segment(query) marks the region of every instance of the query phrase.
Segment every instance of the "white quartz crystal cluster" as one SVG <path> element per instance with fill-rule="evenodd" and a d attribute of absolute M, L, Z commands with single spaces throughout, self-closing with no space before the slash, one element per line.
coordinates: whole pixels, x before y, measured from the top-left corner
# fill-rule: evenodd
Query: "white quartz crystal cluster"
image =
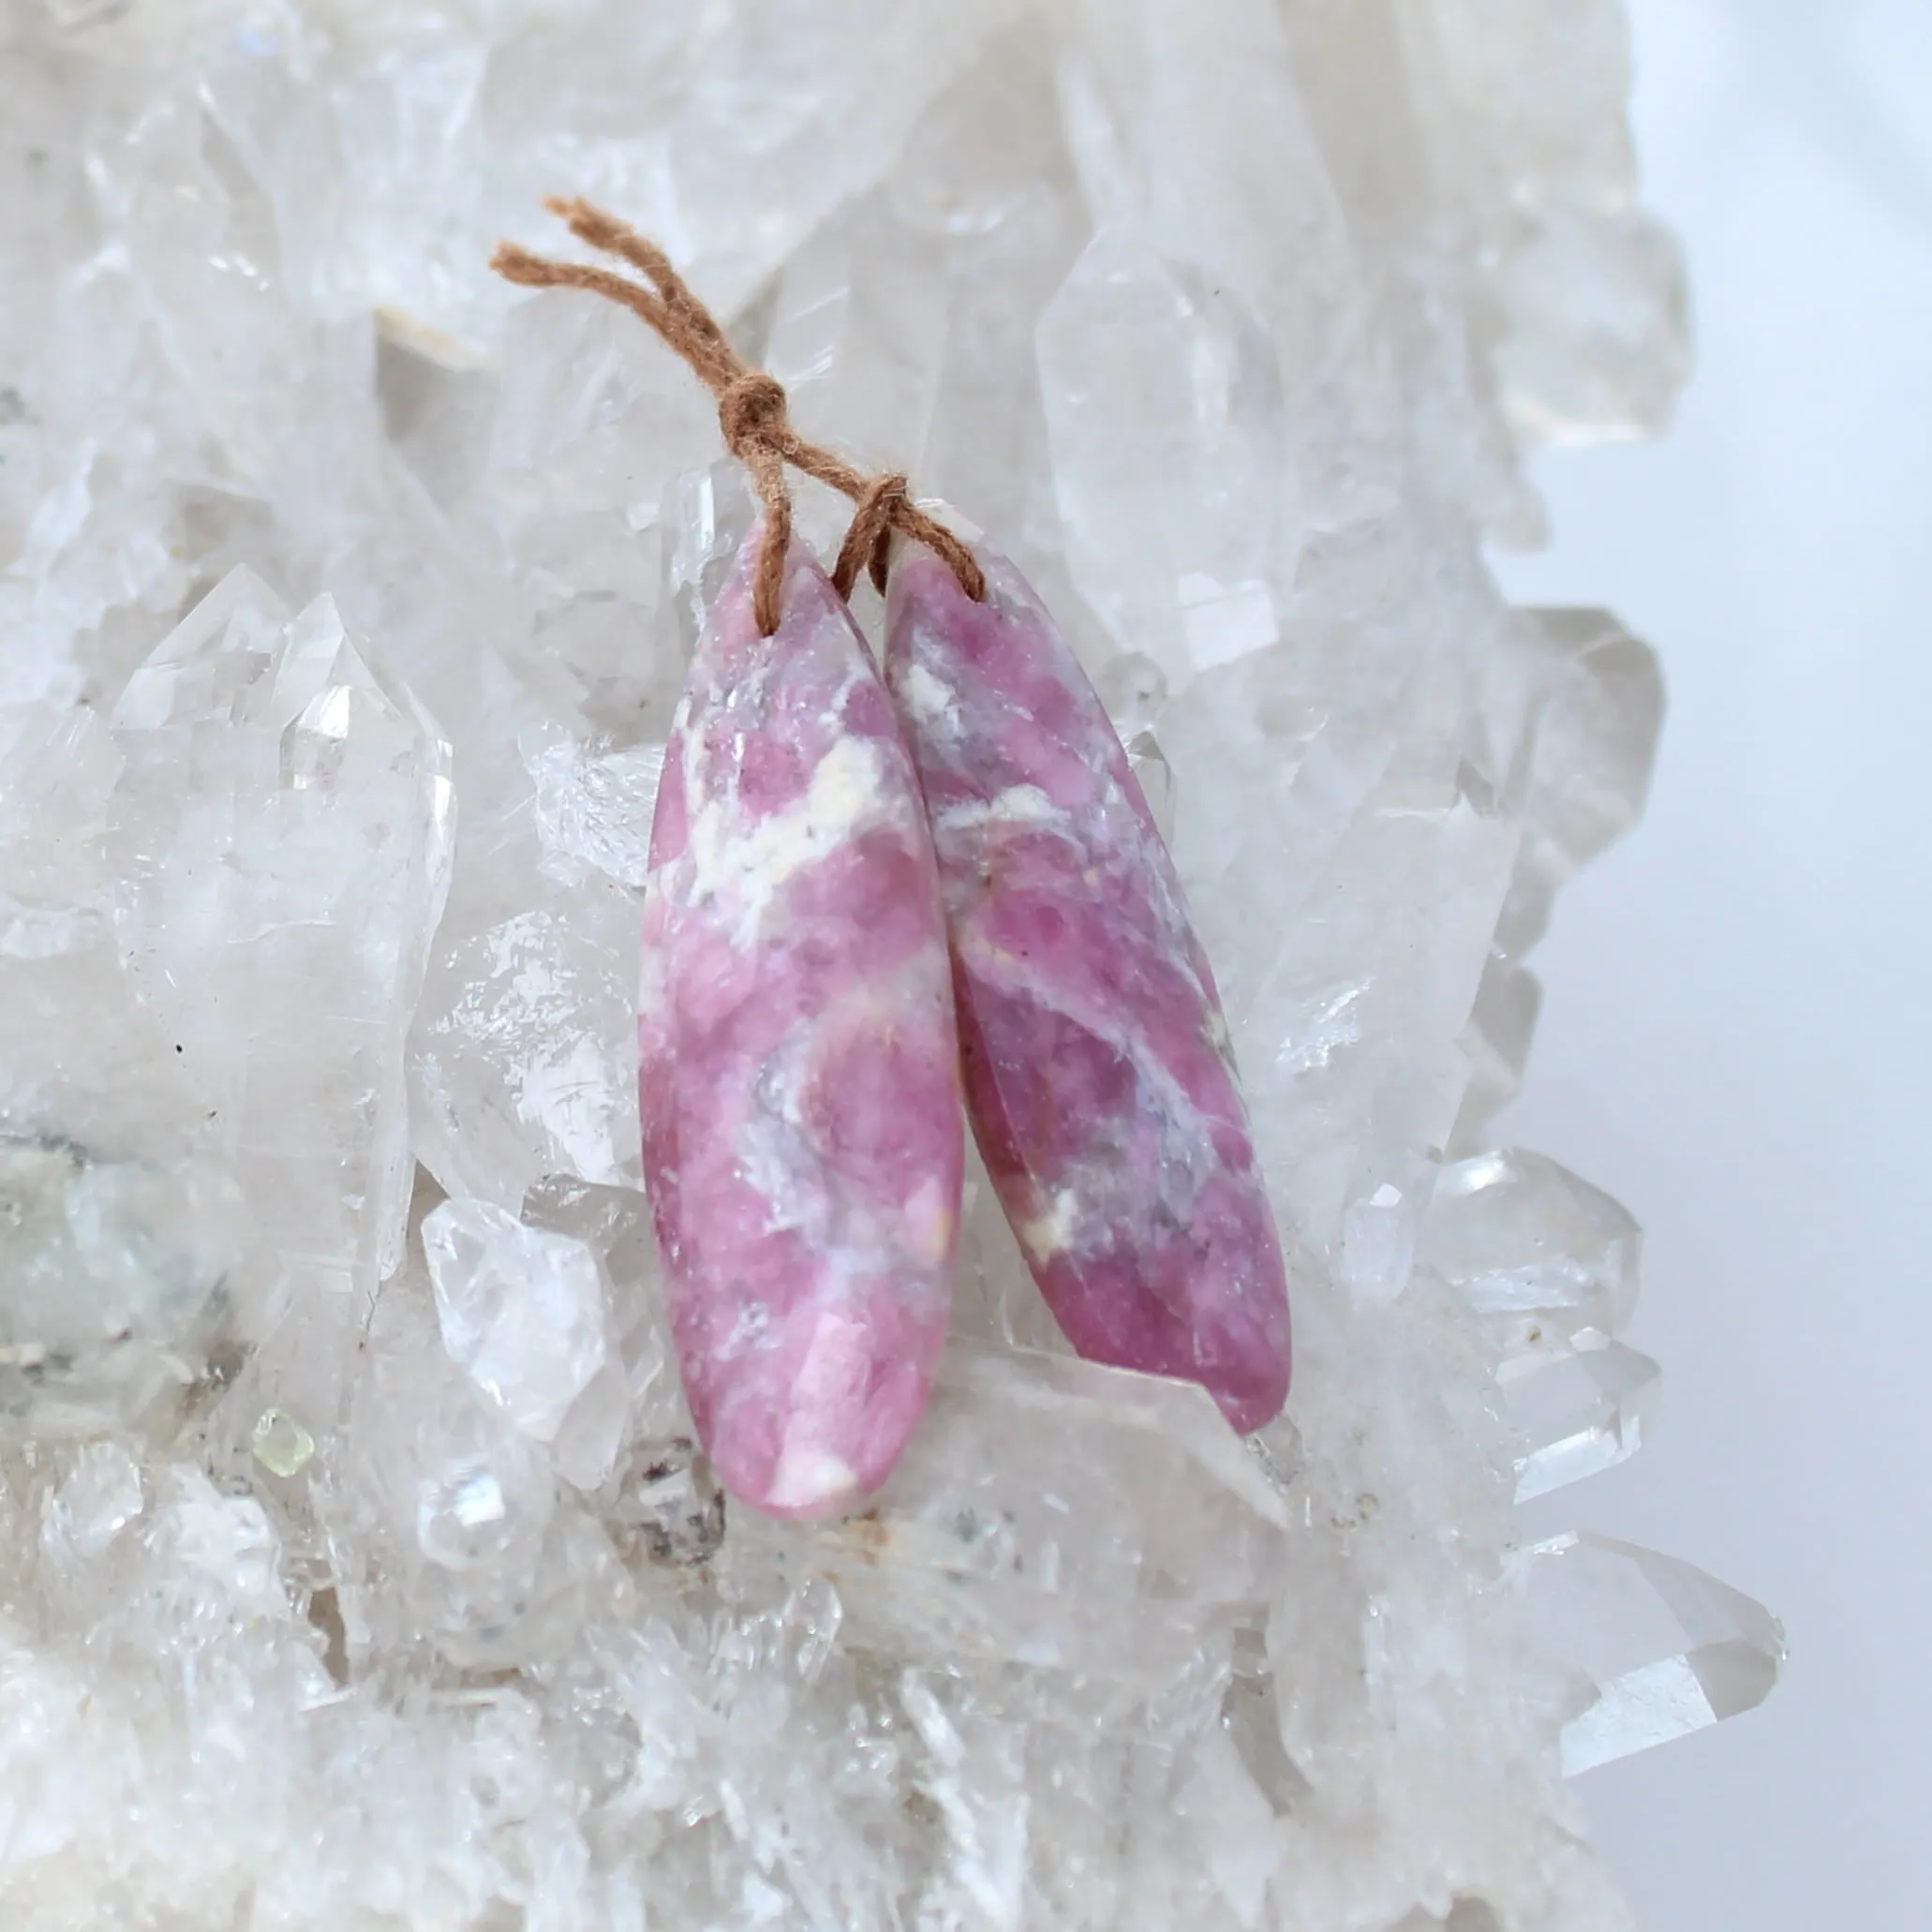
<path fill-rule="evenodd" d="M 1481 547 L 1538 535 L 1519 443 L 1653 429 L 1686 361 L 1672 246 L 1634 204 L 1616 0 L 0 0 L 0 1923 L 15 1927 L 935 1932 L 955 1928 L 1604 1932 L 1628 1925 L 1564 1776 L 1756 1703 L 1781 1656 L 1770 1616 L 1682 1562 L 1582 1533 L 1527 1542 L 1514 1508 L 1636 1449 L 1657 1370 L 1617 1338 L 1635 1296 L 1639 1230 L 1618 1204 L 1490 1125 L 1520 1080 L 1538 998 L 1525 963 L 1562 881 L 1636 818 L 1661 707 L 1652 656 L 1602 613 L 1507 609 Z M 1200 1391 L 1075 1361 L 1046 1322 L 984 1179 L 970 1187 L 955 1333 L 929 1420 L 875 1508 L 812 1530 L 731 1510 L 690 1443 L 640 1183 L 633 1007 L 646 845 L 665 724 L 694 632 L 749 511 L 704 394 L 635 320 L 582 294 L 519 295 L 485 271 L 499 235 L 554 245 L 540 193 L 588 193 L 661 238 L 817 435 L 954 504 L 1021 561 L 1089 658 L 1174 840 L 1225 992 L 1296 1275 L 1299 1375 L 1286 1419 L 1242 1445 Z M 800 528 L 827 545 L 840 506 L 806 494 Z"/>

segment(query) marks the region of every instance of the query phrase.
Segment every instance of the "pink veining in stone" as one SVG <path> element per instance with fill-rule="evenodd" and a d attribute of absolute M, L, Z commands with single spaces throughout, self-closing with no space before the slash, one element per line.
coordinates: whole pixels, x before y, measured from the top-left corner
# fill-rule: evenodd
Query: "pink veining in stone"
<path fill-rule="evenodd" d="M 976 605 L 931 553 L 908 547 L 895 561 L 890 591 L 886 669 L 923 780 L 949 921 L 968 1104 L 984 1157 L 1039 1286 L 1071 1344 L 1086 1358 L 1200 1382 L 1241 1432 L 1260 1427 L 1283 1407 L 1290 1374 L 1289 1319 L 1282 1250 L 1261 1180 L 1212 975 L 1192 929 L 1174 867 L 1100 700 L 1048 615 L 1010 561 L 981 549 L 988 597 Z"/>
<path fill-rule="evenodd" d="M 840 599 L 800 545 L 790 552 L 778 633 L 759 637 L 750 600 L 755 529 L 710 615 L 675 720 L 654 817 L 646 913 L 639 1056 L 646 1176 L 665 1259 L 674 1337 L 698 1434 L 729 1490 L 771 1514 L 805 1516 L 838 1509 L 884 1481 L 922 1413 L 946 1329 L 962 1184 L 963 1145 L 956 1030 L 940 893 L 915 772 L 883 684 Z"/>

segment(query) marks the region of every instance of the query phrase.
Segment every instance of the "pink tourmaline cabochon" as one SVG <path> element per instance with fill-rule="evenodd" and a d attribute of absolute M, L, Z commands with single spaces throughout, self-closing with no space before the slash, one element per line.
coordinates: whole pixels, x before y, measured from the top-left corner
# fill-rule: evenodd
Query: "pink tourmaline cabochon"
<path fill-rule="evenodd" d="M 674 721 L 652 829 L 640 1025 L 640 1080 L 646 1177 L 665 1260 L 675 1343 L 698 1433 L 727 1487 L 745 1503 L 779 1515 L 830 1512 L 879 1486 L 922 1413 L 945 1333 L 962 1185 L 963 1142 L 956 1032 L 942 905 L 917 778 L 885 691 L 841 600 L 801 545 L 788 555 L 779 631 L 759 636 L 750 590 L 760 532 L 753 528 L 710 616 Z"/>
<path fill-rule="evenodd" d="M 975 604 L 932 554 L 908 545 L 896 559 L 889 591 L 887 670 L 925 788 L 949 927 L 969 1110 L 988 1169 L 1040 1287 L 1073 1346 L 1091 1360 L 1198 1381 L 1244 1433 L 1271 1420 L 1285 1403 L 1290 1374 L 1289 1317 L 1282 1249 L 1260 1177 L 1212 975 L 1189 923 L 1177 874 L 1102 704 L 1050 617 L 1010 561 L 981 548 L 988 595 Z"/>

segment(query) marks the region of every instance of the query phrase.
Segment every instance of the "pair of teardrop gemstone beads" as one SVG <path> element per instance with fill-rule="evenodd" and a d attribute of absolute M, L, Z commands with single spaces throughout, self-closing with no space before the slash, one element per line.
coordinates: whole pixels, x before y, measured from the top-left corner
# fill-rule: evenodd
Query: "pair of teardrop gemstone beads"
<path fill-rule="evenodd" d="M 762 529 L 753 528 L 711 610 L 674 720 L 652 829 L 639 1033 L 646 1179 L 665 1261 L 674 1337 L 698 1434 L 727 1489 L 760 1511 L 808 1518 L 848 1507 L 883 1484 L 919 1420 L 946 1334 L 961 1208 L 966 1119 L 1038 1286 L 1074 1349 L 1090 1360 L 1198 1382 L 1242 1433 L 1276 1416 L 1287 1394 L 1291 1349 L 1285 1268 L 1210 966 L 1192 929 L 1174 866 L 1103 705 L 1048 614 L 1014 565 L 982 544 L 983 602 L 926 547 L 902 542 L 889 579 L 883 676 L 839 592 L 800 542 L 787 544 L 776 631 L 762 635 L 753 599 Z"/>

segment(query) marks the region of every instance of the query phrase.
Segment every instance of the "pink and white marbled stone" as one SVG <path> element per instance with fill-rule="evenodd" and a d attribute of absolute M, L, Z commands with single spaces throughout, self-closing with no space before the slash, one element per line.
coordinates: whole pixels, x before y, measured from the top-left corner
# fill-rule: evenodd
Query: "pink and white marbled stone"
<path fill-rule="evenodd" d="M 1099 698 L 1048 615 L 1010 561 L 983 549 L 988 600 L 974 604 L 931 553 L 908 547 L 896 561 L 890 589 L 886 671 L 923 779 L 949 922 L 968 1104 L 984 1157 L 1036 1279 L 1067 1338 L 1085 1358 L 1200 1382 L 1240 1431 L 1260 1427 L 1283 1407 L 1290 1374 L 1289 1319 L 1281 1246 L 1260 1177 L 1212 975 L 1192 929 L 1174 867 Z"/>
<path fill-rule="evenodd" d="M 826 1513 L 878 1487 L 921 1415 L 946 1329 L 962 1182 L 963 1142 L 956 1032 L 941 900 L 916 775 L 884 689 L 843 603 L 802 546 L 791 549 L 777 634 L 759 636 L 750 600 L 755 529 L 712 612 L 675 720 L 653 820 L 639 1055 L 646 1176 L 666 1265 L 675 1343 L 698 1433 L 727 1487 L 746 1503 L 780 1516 Z"/>

